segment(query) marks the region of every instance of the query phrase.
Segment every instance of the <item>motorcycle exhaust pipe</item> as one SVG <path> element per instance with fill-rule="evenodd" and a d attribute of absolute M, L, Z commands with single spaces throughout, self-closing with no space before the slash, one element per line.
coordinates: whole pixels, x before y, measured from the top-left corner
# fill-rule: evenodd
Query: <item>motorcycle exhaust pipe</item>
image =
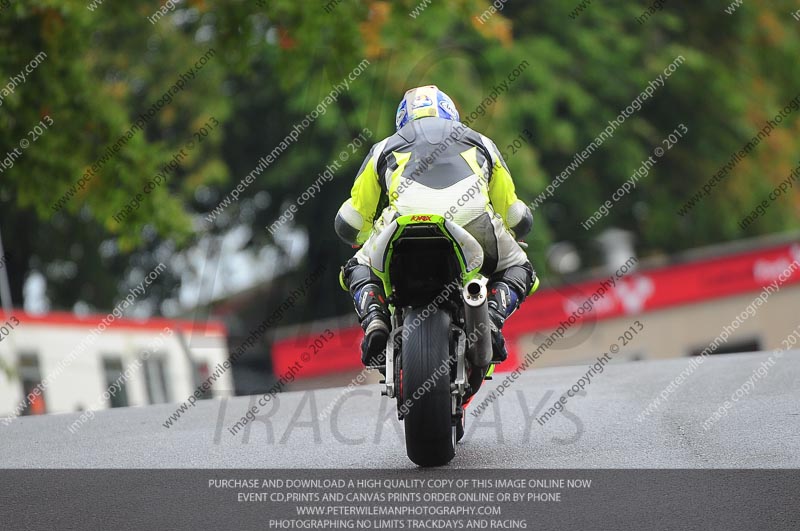
<path fill-rule="evenodd" d="M 480 368 L 484 368 L 490 365 L 492 358 L 492 353 L 488 307 L 488 295 L 486 285 L 478 280 L 472 280 L 463 287 L 463 297 L 465 305 L 465 316 L 466 324 L 465 331 L 467 335 L 466 348 L 466 356 L 472 365 Z"/>

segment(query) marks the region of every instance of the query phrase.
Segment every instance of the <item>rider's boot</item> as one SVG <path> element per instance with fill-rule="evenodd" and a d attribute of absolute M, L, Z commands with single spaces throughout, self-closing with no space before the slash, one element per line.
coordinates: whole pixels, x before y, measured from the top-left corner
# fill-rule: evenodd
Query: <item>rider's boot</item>
<path fill-rule="evenodd" d="M 506 283 L 501 281 L 489 282 L 488 289 L 488 305 L 491 328 L 491 337 L 493 356 L 493 362 L 500 362 L 505 361 L 508 355 L 505 345 L 505 340 L 502 333 L 502 328 L 507 318 L 515 311 L 519 304 L 519 295 Z"/>
<path fill-rule="evenodd" d="M 391 328 L 389 316 L 389 307 L 386 303 L 386 297 L 381 282 L 367 265 L 359 264 L 357 259 L 353 257 L 344 264 L 340 278 L 343 287 L 347 288 L 353 300 L 361 327 L 364 331 L 364 338 L 361 342 L 361 362 L 368 367 L 373 367 L 387 364 L 384 352 Z"/>
<path fill-rule="evenodd" d="M 494 362 L 500 362 L 505 361 L 508 355 L 505 345 L 505 340 L 502 333 L 502 328 L 507 318 L 517 309 L 534 287 L 535 273 L 530 262 L 519 265 L 515 265 L 494 274 L 487 285 L 489 313 L 491 324 L 491 336 Z"/>
<path fill-rule="evenodd" d="M 383 287 L 375 283 L 368 283 L 357 289 L 353 295 L 357 314 L 365 334 L 361 344 L 361 355 L 362 363 L 366 366 L 377 366 L 385 364 L 385 350 L 390 330 L 390 318 Z"/>
<path fill-rule="evenodd" d="M 366 366 L 376 366 L 385 365 L 385 350 L 390 330 L 390 316 L 384 290 L 379 279 L 372 272 L 369 266 L 358 263 L 357 258 L 352 258 L 343 266 L 341 279 L 353 298 L 356 312 L 365 334 L 361 344 L 361 361 Z"/>

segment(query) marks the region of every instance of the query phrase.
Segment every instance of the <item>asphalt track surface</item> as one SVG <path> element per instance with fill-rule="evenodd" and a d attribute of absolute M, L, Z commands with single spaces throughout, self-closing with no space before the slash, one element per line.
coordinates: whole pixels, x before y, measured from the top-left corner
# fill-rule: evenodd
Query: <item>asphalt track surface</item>
<path fill-rule="evenodd" d="M 466 434 L 449 468 L 574 468 L 800 468 L 800 351 L 790 351 L 780 357 L 763 378 L 756 378 L 751 392 L 734 403 L 727 415 L 705 431 L 702 424 L 775 353 L 758 353 L 712 356 L 696 369 L 653 414 L 637 422 L 637 415 L 689 365 L 689 358 L 611 364 L 586 387 L 585 395 L 568 399 L 566 410 L 541 426 L 535 419 L 586 372 L 587 366 L 549 368 L 525 372 L 502 396 L 477 419 L 468 413 Z M 401 422 L 396 421 L 394 402 L 380 396 L 379 385 L 368 385 L 344 395 L 343 388 L 283 393 L 259 412 L 261 418 L 234 436 L 227 431 L 259 397 L 246 397 L 201 401 L 168 430 L 162 423 L 176 409 L 174 404 L 100 411 L 73 435 L 68 429 L 79 414 L 66 414 L 16 419 L 10 426 L 0 425 L 3 451 L 0 468 L 231 468 L 414 469 L 405 454 Z M 502 379 L 502 374 L 484 388 L 473 404 L 483 399 Z M 339 400 L 339 406 L 324 419 L 318 418 L 325 408 Z"/>

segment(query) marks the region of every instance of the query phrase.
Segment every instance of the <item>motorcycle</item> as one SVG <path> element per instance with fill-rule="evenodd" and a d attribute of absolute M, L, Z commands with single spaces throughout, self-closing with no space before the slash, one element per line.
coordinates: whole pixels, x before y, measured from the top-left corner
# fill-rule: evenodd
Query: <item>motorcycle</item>
<path fill-rule="evenodd" d="M 391 221 L 365 251 L 370 258 L 371 268 L 383 283 L 391 314 L 391 331 L 383 360 L 385 365 L 373 367 L 384 375 L 382 394 L 397 401 L 398 419 L 404 422 L 406 451 L 410 460 L 422 467 L 445 465 L 454 458 L 457 443 L 464 435 L 465 422 L 464 407 L 493 371 L 492 352 L 487 297 L 487 279 L 479 273 L 484 257 L 479 242 L 463 228 L 438 215 L 405 215 Z"/>

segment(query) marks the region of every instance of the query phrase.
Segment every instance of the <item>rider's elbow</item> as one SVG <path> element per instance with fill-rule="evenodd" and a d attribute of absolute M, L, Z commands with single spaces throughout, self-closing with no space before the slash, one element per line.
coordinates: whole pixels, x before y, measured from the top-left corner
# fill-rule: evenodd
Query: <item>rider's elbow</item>
<path fill-rule="evenodd" d="M 523 239 L 531 230 L 533 223 L 532 213 L 529 207 L 523 202 L 518 200 L 509 207 L 507 215 L 507 223 L 509 227 L 514 233 L 515 237 L 519 240 Z"/>
<path fill-rule="evenodd" d="M 341 240 L 351 246 L 357 245 L 357 240 L 360 230 L 354 227 L 346 221 L 345 218 L 340 211 L 336 216 L 334 224 L 334 228 L 336 233 Z"/>

